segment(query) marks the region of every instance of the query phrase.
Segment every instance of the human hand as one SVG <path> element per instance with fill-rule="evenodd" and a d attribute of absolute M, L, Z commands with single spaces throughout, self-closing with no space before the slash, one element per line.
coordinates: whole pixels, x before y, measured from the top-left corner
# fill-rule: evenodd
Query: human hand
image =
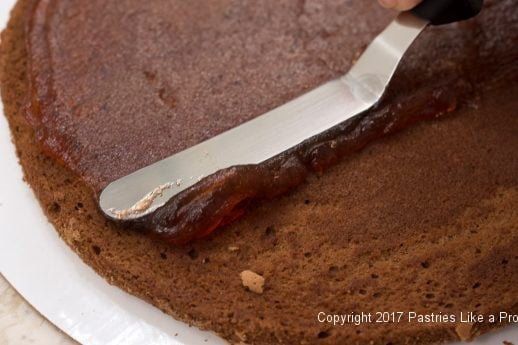
<path fill-rule="evenodd" d="M 393 9 L 400 11 L 404 11 L 412 9 L 414 7 L 422 1 L 423 0 L 378 0 L 378 1 L 383 7 Z"/>

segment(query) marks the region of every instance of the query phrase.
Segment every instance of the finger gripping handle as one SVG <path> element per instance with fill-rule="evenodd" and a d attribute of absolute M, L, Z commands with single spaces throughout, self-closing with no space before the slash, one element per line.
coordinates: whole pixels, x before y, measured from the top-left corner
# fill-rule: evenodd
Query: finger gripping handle
<path fill-rule="evenodd" d="M 427 20 L 434 25 L 440 25 L 468 19 L 478 14 L 482 8 L 483 0 L 425 0 L 410 11 L 414 14 L 423 19 Z"/>

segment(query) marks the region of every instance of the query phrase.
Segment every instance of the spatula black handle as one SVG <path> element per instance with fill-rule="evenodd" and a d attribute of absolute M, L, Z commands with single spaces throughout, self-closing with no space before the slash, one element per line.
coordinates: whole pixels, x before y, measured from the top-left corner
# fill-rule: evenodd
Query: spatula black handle
<path fill-rule="evenodd" d="M 433 25 L 440 25 L 465 20 L 475 16 L 480 12 L 483 4 L 483 0 L 423 0 L 421 3 L 411 10 L 411 12 L 421 18 L 429 21 Z"/>

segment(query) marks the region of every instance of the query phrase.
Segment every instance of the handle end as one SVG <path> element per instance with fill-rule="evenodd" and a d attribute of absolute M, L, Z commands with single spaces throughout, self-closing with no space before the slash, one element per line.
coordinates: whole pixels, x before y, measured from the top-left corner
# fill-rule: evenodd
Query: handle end
<path fill-rule="evenodd" d="M 427 20 L 433 25 L 440 25 L 465 20 L 475 16 L 482 10 L 483 0 L 425 0 L 410 11 L 415 15 L 423 19 Z"/>

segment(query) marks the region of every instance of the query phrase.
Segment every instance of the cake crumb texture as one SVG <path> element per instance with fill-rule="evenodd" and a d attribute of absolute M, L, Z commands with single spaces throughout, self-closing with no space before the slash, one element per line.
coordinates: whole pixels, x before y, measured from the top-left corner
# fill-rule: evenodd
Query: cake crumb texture
<path fill-rule="evenodd" d="M 241 281 L 242 279 L 242 284 L 251 291 L 258 294 L 262 294 L 265 281 L 265 278 L 258 274 L 252 271 L 248 270 L 245 270 L 240 273 Z"/>
<path fill-rule="evenodd" d="M 472 333 L 474 325 L 473 323 L 458 323 L 455 328 L 455 332 L 456 332 L 459 338 L 459 340 L 466 341 L 472 339 Z"/>

